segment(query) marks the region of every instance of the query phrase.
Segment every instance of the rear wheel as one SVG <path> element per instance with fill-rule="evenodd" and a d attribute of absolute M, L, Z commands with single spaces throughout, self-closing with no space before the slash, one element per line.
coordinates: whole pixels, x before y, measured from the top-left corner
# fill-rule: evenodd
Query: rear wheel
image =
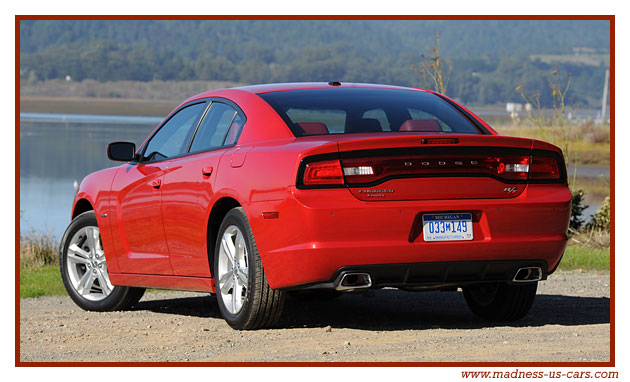
<path fill-rule="evenodd" d="M 221 313 L 228 324 L 235 329 L 256 329 L 271 326 L 277 322 L 280 317 L 284 303 L 284 293 L 270 288 L 267 281 L 251 228 L 244 210 L 240 207 L 229 210 L 220 227 L 215 248 L 214 264 L 215 274 L 215 284 L 218 302 Z"/>
<path fill-rule="evenodd" d="M 77 216 L 68 227 L 62 239 L 60 258 L 60 271 L 65 288 L 72 299 L 81 309 L 96 311 L 108 311 L 128 309 L 139 301 L 144 293 L 145 289 L 119 286 L 113 286 L 110 282 L 106 260 L 101 241 L 100 232 L 94 212 L 89 211 Z"/>
<path fill-rule="evenodd" d="M 492 321 L 513 321 L 523 318 L 529 311 L 535 298 L 537 287 L 537 282 L 522 284 L 492 283 L 471 286 L 463 288 L 464 296 L 469 307 L 473 313 L 482 318 Z"/>

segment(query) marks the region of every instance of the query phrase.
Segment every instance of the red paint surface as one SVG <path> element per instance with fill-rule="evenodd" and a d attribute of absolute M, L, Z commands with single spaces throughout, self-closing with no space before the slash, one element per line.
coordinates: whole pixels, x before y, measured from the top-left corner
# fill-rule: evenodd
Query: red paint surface
<path fill-rule="evenodd" d="M 250 222 L 270 286 L 276 288 L 328 280 L 339 267 L 353 265 L 416 262 L 513 259 L 544 259 L 550 269 L 555 269 L 565 249 L 571 196 L 565 184 L 507 184 L 492 178 L 452 177 L 391 180 L 371 188 L 395 189 L 397 197 L 366 201 L 360 199 L 355 188 L 297 189 L 296 181 L 301 160 L 309 156 L 367 149 L 421 147 L 423 138 L 440 138 L 430 132 L 409 132 L 401 136 L 385 136 L 381 133 L 312 136 L 296 138 L 272 108 L 256 94 L 260 92 L 329 87 L 318 84 L 281 84 L 212 91 L 195 96 L 188 101 L 209 97 L 223 97 L 239 105 L 248 119 L 235 146 L 148 164 L 128 164 L 90 174 L 81 184 L 74 202 L 86 199 L 95 208 L 113 284 L 120 285 L 214 291 L 208 251 L 214 243 L 209 243 L 208 228 L 212 208 L 223 198 L 233 199 L 244 208 Z M 474 240 L 470 242 L 424 242 L 421 234 L 412 244 L 407 240 L 416 214 L 446 211 L 474 212 L 479 218 L 474 223 Z M 559 151 L 556 147 L 543 142 L 500 136 L 479 119 L 494 135 L 458 135 L 458 143 L 435 144 L 431 147 L 505 147 Z M 265 219 L 262 213 L 278 211 L 278 218 Z M 505 197 L 503 188 L 516 187 L 513 195 Z M 369 85 L 344 84 L 338 87 L 360 87 Z M 160 181 L 159 189 L 153 186 L 156 180 Z"/>

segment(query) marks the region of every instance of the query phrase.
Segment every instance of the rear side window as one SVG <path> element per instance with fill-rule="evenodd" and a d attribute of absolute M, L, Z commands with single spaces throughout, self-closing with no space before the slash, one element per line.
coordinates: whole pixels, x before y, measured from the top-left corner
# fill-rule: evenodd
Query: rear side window
<path fill-rule="evenodd" d="M 213 102 L 201 123 L 191 145 L 190 152 L 195 152 L 204 151 L 223 146 L 230 126 L 237 120 L 237 111 L 229 105 L 218 102 Z"/>
<path fill-rule="evenodd" d="M 232 123 L 230 127 L 227 135 L 225 139 L 224 145 L 230 145 L 235 144 L 239 136 L 245 122 L 245 120 L 241 114 L 237 114 Z"/>
<path fill-rule="evenodd" d="M 296 136 L 360 133 L 398 133 L 421 132 L 435 134 L 477 134 L 488 133 L 473 123 L 471 119 L 439 96 L 429 92 L 399 89 L 353 88 L 330 88 L 272 92 L 259 94 L 282 118 Z"/>
<path fill-rule="evenodd" d="M 166 159 L 180 155 L 184 153 L 187 147 L 188 139 L 206 105 L 204 102 L 182 108 L 174 115 L 156 132 L 148 143 L 144 151 L 142 161 L 147 161 L 152 162 Z"/>

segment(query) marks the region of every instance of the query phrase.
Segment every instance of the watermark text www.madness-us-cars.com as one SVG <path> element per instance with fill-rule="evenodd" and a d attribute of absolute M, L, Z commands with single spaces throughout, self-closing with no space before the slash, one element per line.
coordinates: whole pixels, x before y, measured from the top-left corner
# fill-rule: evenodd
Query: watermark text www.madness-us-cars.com
<path fill-rule="evenodd" d="M 489 371 L 462 371 L 461 374 L 462 379 L 474 379 L 478 380 L 491 379 L 619 379 L 619 371 L 594 370 L 566 371 L 526 371 L 515 369 L 517 370 L 505 370 L 501 371 L 497 370 Z"/>

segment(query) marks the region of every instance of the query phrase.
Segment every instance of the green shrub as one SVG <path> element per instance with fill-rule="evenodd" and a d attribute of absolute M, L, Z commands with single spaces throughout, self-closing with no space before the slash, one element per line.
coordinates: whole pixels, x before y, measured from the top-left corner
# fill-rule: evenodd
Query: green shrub
<path fill-rule="evenodd" d="M 610 231 L 610 198 L 611 197 L 607 196 L 602 203 L 600 207 L 596 213 L 590 216 L 590 220 L 588 224 L 588 228 Z"/>
<path fill-rule="evenodd" d="M 584 199 L 585 193 L 583 189 L 579 188 L 571 189 L 572 198 L 571 213 L 570 224 L 570 228 L 575 230 L 579 230 L 584 224 L 585 220 L 583 216 L 583 211 L 589 206 L 584 204 Z"/>

